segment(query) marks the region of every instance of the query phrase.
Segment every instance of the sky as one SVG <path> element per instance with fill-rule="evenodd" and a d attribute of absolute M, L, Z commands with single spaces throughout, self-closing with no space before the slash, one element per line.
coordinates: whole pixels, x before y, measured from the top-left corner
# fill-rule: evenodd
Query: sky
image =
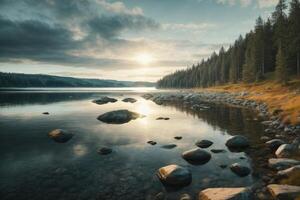
<path fill-rule="evenodd" d="M 261 16 L 265 19 L 270 16 L 278 0 L 125 0 L 121 1 L 109 0 L 0 0 L 0 72 L 11 72 L 37 74 L 48 74 L 62 76 L 138 81 L 156 81 L 163 76 L 179 69 L 183 69 L 208 57 L 215 51 L 217 52 L 222 46 L 227 47 L 237 39 L 239 35 L 243 35 L 253 29 L 257 17 Z"/>

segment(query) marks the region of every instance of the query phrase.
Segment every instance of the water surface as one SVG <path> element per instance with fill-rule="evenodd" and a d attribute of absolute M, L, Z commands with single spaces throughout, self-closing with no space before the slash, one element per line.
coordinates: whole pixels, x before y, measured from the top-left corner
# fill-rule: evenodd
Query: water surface
<path fill-rule="evenodd" d="M 261 125 L 256 121 L 253 113 L 239 108 L 232 108 L 224 106 L 212 105 L 209 110 L 197 112 L 187 109 L 180 105 L 161 106 L 142 98 L 141 94 L 148 89 L 139 90 L 132 89 L 112 90 L 51 90 L 1 91 L 0 96 L 0 158 L 1 162 L 0 171 L 0 199 L 135 199 L 150 199 L 161 191 L 166 193 L 169 199 L 178 199 L 181 194 L 188 193 L 195 198 L 200 190 L 210 187 L 238 187 L 251 185 L 256 179 L 251 176 L 240 178 L 231 172 L 229 168 L 222 169 L 219 165 L 228 165 L 238 162 L 251 168 L 253 164 L 250 157 L 243 153 L 233 153 L 228 150 L 224 143 L 232 134 L 246 134 L 254 144 L 262 129 Z M 157 169 L 170 164 L 176 164 L 188 167 L 192 171 L 193 181 L 189 186 L 176 190 L 163 186 L 155 175 Z M 215 143 L 206 150 L 217 149 L 225 149 L 226 153 L 212 154 L 212 159 L 204 165 L 191 165 L 181 158 L 181 153 L 196 147 L 195 142 L 202 139 L 209 139 Z M 147 116 L 121 125 L 104 124 L 96 119 L 100 114 L 117 109 L 127 109 Z M 76 134 L 71 140 L 64 144 L 56 143 L 47 136 L 48 132 L 57 128 L 65 129 Z M 117 98 L 119 102 L 102 105 L 93 104 L 92 100 L 104 95 Z M 104 145 L 113 148 L 113 153 L 105 156 L 99 155 L 96 151 Z M 132 97 L 138 99 L 136 103 L 125 103 L 120 100 L 126 97 Z M 164 149 L 160 147 L 166 144 L 177 144 L 175 149 Z M 156 120 L 157 117 L 170 117 L 167 121 Z M 158 142 L 154 147 L 146 142 L 150 140 Z M 175 140 L 174 136 L 183 136 L 182 140 Z M 42 115 L 47 111 L 51 115 Z"/>

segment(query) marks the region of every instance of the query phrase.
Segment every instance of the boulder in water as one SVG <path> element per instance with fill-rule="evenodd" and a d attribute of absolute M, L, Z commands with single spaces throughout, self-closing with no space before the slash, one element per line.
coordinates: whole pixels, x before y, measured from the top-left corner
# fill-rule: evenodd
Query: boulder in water
<path fill-rule="evenodd" d="M 135 103 L 137 100 L 133 98 L 125 98 L 121 101 L 125 102 L 130 103 Z"/>
<path fill-rule="evenodd" d="M 165 144 L 167 145 L 162 145 L 161 148 L 168 149 L 172 149 L 176 147 L 178 145 L 174 144 Z"/>
<path fill-rule="evenodd" d="M 93 103 L 95 103 L 99 105 L 110 103 L 113 103 L 117 101 L 117 99 L 112 98 L 105 96 L 101 97 L 99 99 L 93 100 Z"/>
<path fill-rule="evenodd" d="M 98 152 L 98 153 L 102 155 L 106 155 L 112 153 L 112 149 L 108 147 L 103 147 L 99 149 Z"/>
<path fill-rule="evenodd" d="M 231 171 L 238 175 L 238 176 L 243 177 L 249 175 L 251 171 L 249 168 L 238 163 L 235 163 L 230 166 Z"/>
<path fill-rule="evenodd" d="M 144 117 L 145 116 L 135 112 L 133 112 L 126 110 L 115 110 L 117 111 L 113 111 L 105 113 L 99 116 L 97 119 L 103 122 L 110 124 L 121 124 L 126 123 L 132 120 L 134 120 L 138 118 Z"/>
<path fill-rule="evenodd" d="M 172 186 L 184 186 L 190 184 L 192 180 L 192 176 L 190 171 L 186 168 L 176 165 L 172 164 L 174 165 L 169 165 L 161 168 L 159 169 L 157 175 L 160 180 L 165 184 Z"/>
<path fill-rule="evenodd" d="M 147 143 L 152 145 L 156 145 L 158 143 L 154 141 L 148 141 Z"/>
<path fill-rule="evenodd" d="M 216 153 L 225 153 L 227 151 L 223 149 L 211 149 L 211 152 Z"/>
<path fill-rule="evenodd" d="M 235 151 L 239 151 L 249 146 L 249 142 L 247 138 L 243 136 L 239 135 L 237 135 L 232 137 L 227 140 L 226 145 L 230 150 Z"/>
<path fill-rule="evenodd" d="M 196 144 L 198 147 L 203 148 L 207 148 L 209 147 L 214 143 L 208 140 L 199 140 L 201 141 L 197 141 Z"/>
<path fill-rule="evenodd" d="M 74 134 L 68 132 L 68 131 L 61 129 L 56 129 L 48 133 L 49 134 L 47 135 L 55 141 L 59 143 L 64 143 L 70 140 L 74 135 Z"/>
<path fill-rule="evenodd" d="M 198 165 L 207 163 L 211 158 L 211 154 L 208 152 L 199 148 L 197 148 L 187 151 L 185 151 L 182 155 L 183 158 L 187 161 L 192 164 Z"/>

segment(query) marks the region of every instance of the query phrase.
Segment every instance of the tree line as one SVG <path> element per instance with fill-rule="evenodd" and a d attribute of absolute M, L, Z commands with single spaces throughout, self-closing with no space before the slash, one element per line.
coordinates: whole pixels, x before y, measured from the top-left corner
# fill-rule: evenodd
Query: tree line
<path fill-rule="evenodd" d="M 69 77 L 55 76 L 39 74 L 32 74 L 10 73 L 6 73 L 0 72 L 0 88 L 11 87 L 152 87 L 156 85 L 151 82 L 143 82 L 121 81 L 113 80 L 99 79 L 77 78 Z"/>
<path fill-rule="evenodd" d="M 214 52 L 208 59 L 204 60 L 184 70 L 179 70 L 162 78 L 157 82 L 157 86 L 161 88 L 178 88 L 207 87 L 231 83 L 243 82 L 250 83 L 266 79 L 266 73 L 273 72 L 277 81 L 286 85 L 290 77 L 296 74 L 300 76 L 300 4 L 299 0 L 291 0 L 289 10 L 286 0 L 279 0 L 279 1 L 271 17 L 264 21 L 260 16 L 256 21 L 256 24 L 253 30 L 252 30 L 243 37 L 241 35 L 226 51 L 223 46 L 218 53 Z"/>

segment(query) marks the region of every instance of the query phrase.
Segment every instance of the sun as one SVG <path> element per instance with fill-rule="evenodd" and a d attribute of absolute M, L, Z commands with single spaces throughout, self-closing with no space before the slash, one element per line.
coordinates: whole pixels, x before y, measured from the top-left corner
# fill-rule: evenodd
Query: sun
<path fill-rule="evenodd" d="M 151 63 L 152 61 L 153 63 L 153 56 L 151 54 L 147 53 L 139 53 L 141 54 L 137 54 L 135 58 L 135 60 L 139 63 L 143 65 L 147 65 Z"/>

